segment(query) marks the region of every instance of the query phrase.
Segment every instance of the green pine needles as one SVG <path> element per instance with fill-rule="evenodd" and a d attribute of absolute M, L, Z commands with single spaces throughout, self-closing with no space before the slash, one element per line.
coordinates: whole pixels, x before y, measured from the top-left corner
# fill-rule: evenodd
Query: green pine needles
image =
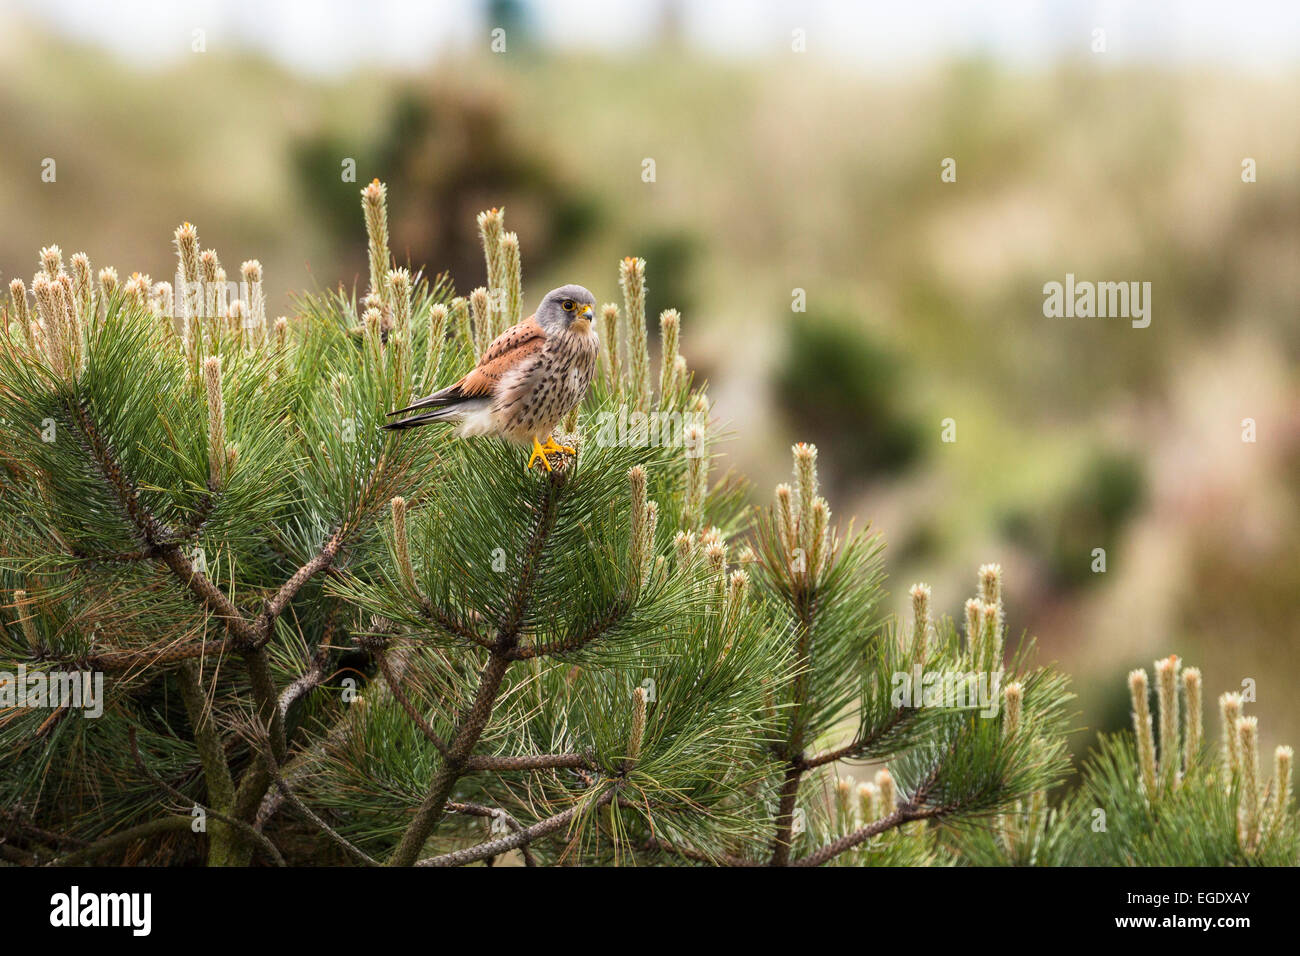
<path fill-rule="evenodd" d="M 0 345 L 0 851 L 8 863 L 465 865 L 474 864 L 840 865 L 1297 862 L 1289 748 L 1261 767 L 1255 723 L 1226 699 L 1222 756 L 1206 752 L 1198 672 L 1157 664 L 1157 714 L 1151 715 L 1145 674 L 1133 678 L 1137 735 L 1104 742 L 1077 792 L 1060 798 L 1072 698 L 1060 673 L 1031 665 L 1028 642 L 1010 648 L 998 566 L 984 566 L 961 625 L 932 613 L 929 587 L 912 587 L 910 623 L 886 613 L 880 537 L 840 528 L 818 486 L 817 449 L 795 445 L 792 478 L 759 510 L 738 475 L 716 473 L 723 434 L 681 350 L 682 317 L 672 309 L 659 316 L 660 356 L 652 363 L 645 310 L 646 262 L 628 257 L 617 268 L 623 302 L 601 308 L 602 368 L 583 407 L 564 424 L 578 455 L 526 472 L 524 452 L 494 440 L 452 440 L 445 431 L 383 432 L 386 412 L 466 373 L 495 336 L 524 315 L 519 241 L 496 208 L 478 217 L 488 283 L 462 298 L 442 279 L 396 266 L 389 251 L 387 189 L 376 180 L 362 190 L 370 282 L 363 298 L 341 291 L 299 298 L 292 317 L 268 318 L 260 263 L 245 260 L 233 282 L 191 223 L 175 230 L 179 287 L 117 272 L 47 247 L 32 285 L 13 280 Z"/>

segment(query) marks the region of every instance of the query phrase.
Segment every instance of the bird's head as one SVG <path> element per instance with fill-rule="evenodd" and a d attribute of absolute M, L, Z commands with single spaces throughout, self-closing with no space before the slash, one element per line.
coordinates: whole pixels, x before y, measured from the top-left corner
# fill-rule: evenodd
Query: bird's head
<path fill-rule="evenodd" d="M 594 317 L 595 299 L 592 293 L 582 286 L 570 284 L 552 290 L 544 298 L 536 313 L 537 322 L 548 332 L 566 330 L 585 333 Z"/>

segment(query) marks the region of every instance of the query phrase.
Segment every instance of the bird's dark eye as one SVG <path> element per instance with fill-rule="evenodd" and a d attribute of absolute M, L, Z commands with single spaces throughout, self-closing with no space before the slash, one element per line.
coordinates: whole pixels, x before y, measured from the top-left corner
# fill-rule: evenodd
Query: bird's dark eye
<path fill-rule="evenodd" d="M 562 303 L 562 308 L 566 311 L 572 311 L 574 308 L 574 304 L 573 300 L 566 299 Z"/>

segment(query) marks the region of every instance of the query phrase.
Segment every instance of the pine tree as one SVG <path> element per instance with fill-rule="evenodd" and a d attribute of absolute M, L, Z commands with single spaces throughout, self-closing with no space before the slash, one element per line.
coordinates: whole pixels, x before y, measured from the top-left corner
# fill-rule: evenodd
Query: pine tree
<path fill-rule="evenodd" d="M 1128 682 L 1133 705 L 1134 733 L 1104 738 L 1086 765 L 1083 785 L 1071 803 L 1074 817 L 1091 816 L 1094 826 L 1074 833 L 1067 851 L 1072 860 L 1095 865 L 1295 866 L 1300 859 L 1300 826 L 1292 796 L 1292 748 L 1282 744 L 1275 749 L 1271 766 L 1261 766 L 1257 717 L 1244 715 L 1242 694 L 1228 692 L 1219 697 L 1219 746 L 1208 748 L 1203 730 L 1202 680 L 1199 668 L 1183 668 L 1177 655 L 1156 661 L 1156 712 L 1153 717 L 1149 700 L 1152 690 L 1144 668 L 1130 673 Z"/>
<path fill-rule="evenodd" d="M 681 315 L 661 314 L 658 375 L 653 374 L 645 310 L 646 262 L 627 257 L 616 274 L 625 301 L 602 308 L 603 371 L 559 438 L 578 452 L 528 472 L 520 450 L 492 440 L 457 441 L 435 430 L 383 432 L 386 412 L 465 373 L 495 334 L 522 317 L 520 245 L 498 209 L 479 216 L 487 283 L 461 298 L 441 279 L 394 266 L 388 245 L 386 188 L 376 180 L 361 191 L 371 268 L 364 297 L 341 290 L 298 298 L 293 316 L 268 321 L 257 260 L 243 262 L 237 288 L 188 222 L 175 231 L 179 286 L 101 269 L 96 289 L 88 257 L 45 248 L 31 290 L 15 279 L 0 341 L 0 749 L 0 854 L 11 862 L 452 865 L 515 859 L 527 864 L 866 865 L 971 862 L 1142 862 L 1176 850 L 1156 837 L 1194 811 L 1227 815 L 1240 859 L 1295 862 L 1295 825 L 1282 782 L 1266 793 L 1254 755 L 1254 726 L 1234 712 L 1233 772 L 1210 773 L 1190 741 L 1184 770 L 1106 749 L 1086 793 L 1048 809 L 1048 794 L 1065 774 L 1070 697 L 1061 674 L 1031 665 L 1028 642 L 1008 653 L 1000 568 L 984 566 L 962 627 L 931 613 L 929 588 L 914 586 L 910 629 L 886 613 L 880 537 L 838 528 L 818 487 L 816 448 L 794 446 L 794 484 L 778 486 L 771 508 L 752 509 L 743 479 L 716 472 L 725 435 L 680 350 Z M 1082 808 L 1104 786 L 1124 842 L 1087 844 L 1079 836 Z M 61 683 L 83 673 L 103 675 L 103 698 L 70 702 Z M 872 779 L 857 785 L 836 767 L 862 763 Z M 1290 780 L 1290 752 L 1278 751 L 1275 781 Z"/>

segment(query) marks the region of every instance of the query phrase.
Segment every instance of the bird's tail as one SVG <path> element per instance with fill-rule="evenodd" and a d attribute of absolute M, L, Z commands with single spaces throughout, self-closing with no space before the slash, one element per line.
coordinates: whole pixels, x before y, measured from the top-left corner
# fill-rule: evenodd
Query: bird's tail
<path fill-rule="evenodd" d="M 441 403 L 431 408 L 427 400 L 389 414 L 393 415 L 421 408 L 430 408 L 427 412 L 386 424 L 383 428 L 390 431 L 403 430 L 441 422 L 462 424 L 479 417 L 479 413 L 487 411 L 490 405 L 490 400 L 485 398 L 455 399 L 453 403 Z"/>
<path fill-rule="evenodd" d="M 382 426 L 383 430 L 393 431 L 404 430 L 438 422 L 451 422 L 459 420 L 459 416 L 454 413 L 454 409 L 439 409 L 439 410 L 388 423 Z"/>
<path fill-rule="evenodd" d="M 419 409 L 453 407 L 471 399 L 460 392 L 460 383 L 458 382 L 422 398 L 405 407 L 387 413 L 388 418 Z"/>

